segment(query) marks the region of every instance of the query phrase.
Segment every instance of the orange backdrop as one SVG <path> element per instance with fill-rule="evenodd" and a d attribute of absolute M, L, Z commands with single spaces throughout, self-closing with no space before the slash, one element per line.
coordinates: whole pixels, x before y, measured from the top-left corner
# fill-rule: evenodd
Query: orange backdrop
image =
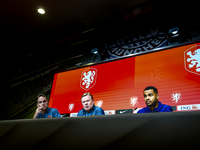
<path fill-rule="evenodd" d="M 81 68 L 55 74 L 52 87 L 50 98 L 49 106 L 58 109 L 61 114 L 77 112 L 82 109 L 81 98 L 82 94 L 86 92 L 81 86 L 80 82 L 82 73 L 87 69 L 94 68 L 97 72 L 95 77 L 96 81 L 94 85 L 87 91 L 92 93 L 95 101 L 102 101 L 103 103 L 101 107 L 105 110 L 133 109 L 133 107 L 130 102 L 131 97 L 138 97 L 137 105 L 133 106 L 139 108 L 145 107 L 143 95 L 143 89 L 150 85 L 157 87 L 160 97 L 159 99 L 162 103 L 174 106 L 192 104 L 199 104 L 200 100 L 198 100 L 200 88 L 200 74 L 189 72 L 185 67 L 185 59 L 184 52 L 188 50 L 194 50 L 198 48 L 198 43 L 184 46 L 143 55 L 132 57 L 122 59 Z M 171 97 L 174 92 L 181 93 L 181 101 L 177 102 L 173 102 Z M 73 103 L 74 105 L 73 110 L 69 110 L 69 104 Z"/>

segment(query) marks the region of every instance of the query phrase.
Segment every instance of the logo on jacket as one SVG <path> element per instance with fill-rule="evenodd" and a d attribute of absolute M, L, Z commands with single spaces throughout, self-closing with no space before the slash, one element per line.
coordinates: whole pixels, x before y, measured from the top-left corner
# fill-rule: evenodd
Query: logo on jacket
<path fill-rule="evenodd" d="M 200 49 L 196 49 L 198 48 L 195 46 L 194 46 L 190 48 L 184 52 L 185 64 L 185 69 L 190 72 L 196 74 L 200 75 Z"/>
<path fill-rule="evenodd" d="M 173 92 L 171 96 L 171 99 L 173 103 L 179 103 L 182 99 L 181 92 Z"/>
<path fill-rule="evenodd" d="M 52 116 L 50 115 L 46 118 L 52 118 Z"/>
<path fill-rule="evenodd" d="M 130 105 L 133 107 L 137 105 L 138 101 L 138 97 L 134 96 L 130 98 Z"/>
<path fill-rule="evenodd" d="M 81 88 L 82 88 L 87 91 L 91 88 L 96 84 L 97 73 L 97 69 L 93 68 L 89 68 L 85 70 L 84 70 L 81 75 L 81 79 L 80 84 Z"/>

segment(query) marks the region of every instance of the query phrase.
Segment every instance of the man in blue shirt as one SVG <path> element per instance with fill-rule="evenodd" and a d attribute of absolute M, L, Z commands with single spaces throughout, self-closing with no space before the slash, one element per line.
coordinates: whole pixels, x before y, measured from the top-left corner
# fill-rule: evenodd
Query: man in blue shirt
<path fill-rule="evenodd" d="M 99 107 L 94 105 L 94 101 L 93 97 L 91 93 L 84 93 L 81 98 L 82 106 L 83 104 L 83 109 L 79 111 L 77 116 L 90 116 L 101 115 L 105 115 L 104 111 L 103 109 Z"/>
<path fill-rule="evenodd" d="M 58 111 L 57 109 L 53 108 L 49 108 L 48 105 L 48 101 L 45 95 L 43 94 L 39 94 L 38 97 L 36 104 L 37 104 L 37 108 L 35 113 L 33 119 L 40 118 L 48 118 L 61 117 L 61 116 Z"/>
<path fill-rule="evenodd" d="M 172 112 L 173 110 L 171 106 L 163 104 L 162 103 L 158 101 L 159 97 L 158 91 L 155 87 L 151 86 L 147 86 L 149 87 L 145 88 L 143 92 L 146 105 L 148 106 L 146 107 L 141 109 L 136 113 L 144 113 L 159 112 Z"/>

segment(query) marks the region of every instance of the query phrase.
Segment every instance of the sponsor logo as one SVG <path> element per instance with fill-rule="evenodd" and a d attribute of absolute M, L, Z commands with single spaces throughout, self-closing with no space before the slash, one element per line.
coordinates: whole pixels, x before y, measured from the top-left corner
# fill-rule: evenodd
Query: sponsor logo
<path fill-rule="evenodd" d="M 138 101 L 138 97 L 136 96 L 134 96 L 130 98 L 130 105 L 133 107 L 137 105 Z"/>
<path fill-rule="evenodd" d="M 114 115 L 115 114 L 115 110 L 108 110 L 103 112 L 105 112 L 105 115 Z"/>
<path fill-rule="evenodd" d="M 116 110 L 116 114 L 122 114 L 129 113 L 133 113 L 133 109 L 124 109 L 122 110 Z"/>
<path fill-rule="evenodd" d="M 87 91 L 93 87 L 96 83 L 97 73 L 97 69 L 93 68 L 89 68 L 85 70 L 84 70 L 81 75 L 80 86 L 81 88 Z"/>
<path fill-rule="evenodd" d="M 70 117 L 77 117 L 78 113 L 70 113 Z"/>
<path fill-rule="evenodd" d="M 190 48 L 184 52 L 184 56 L 185 68 L 188 72 L 193 73 L 199 75 L 200 75 L 200 49 L 199 49 L 195 46 L 194 46 Z"/>
<path fill-rule="evenodd" d="M 125 111 L 120 111 L 120 114 L 127 112 L 127 110 L 123 110 Z"/>
<path fill-rule="evenodd" d="M 195 104 L 191 105 L 178 105 L 177 107 L 177 111 L 181 111 L 194 110 L 200 110 L 200 104 Z"/>
<path fill-rule="evenodd" d="M 74 103 L 70 103 L 68 109 L 70 112 L 74 110 L 74 106 L 75 104 Z"/>
<path fill-rule="evenodd" d="M 95 102 L 95 106 L 102 107 L 103 103 L 103 100 L 100 100 Z"/>
<path fill-rule="evenodd" d="M 182 100 L 182 96 L 181 92 L 173 92 L 171 96 L 171 101 L 174 103 L 178 103 Z"/>
<path fill-rule="evenodd" d="M 46 118 L 52 118 L 52 116 L 50 115 Z"/>

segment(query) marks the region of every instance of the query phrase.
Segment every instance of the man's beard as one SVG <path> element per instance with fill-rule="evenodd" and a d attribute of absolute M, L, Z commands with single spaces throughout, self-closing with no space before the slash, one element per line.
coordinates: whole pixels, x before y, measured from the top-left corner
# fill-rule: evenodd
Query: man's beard
<path fill-rule="evenodd" d="M 156 106 L 158 101 L 154 101 L 153 103 L 149 105 L 147 103 L 145 104 L 149 107 L 155 107 Z"/>

